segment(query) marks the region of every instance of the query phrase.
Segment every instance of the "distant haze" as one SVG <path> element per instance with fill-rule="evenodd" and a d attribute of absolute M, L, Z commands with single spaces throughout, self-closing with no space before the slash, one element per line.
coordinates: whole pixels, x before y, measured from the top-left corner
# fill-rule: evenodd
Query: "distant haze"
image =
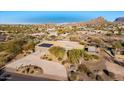
<path fill-rule="evenodd" d="M 9 11 L 3 12 L 5 11 L 0 11 L 0 24 L 35 24 L 52 23 L 64 23 L 79 22 L 83 22 L 88 21 L 92 19 L 96 18 L 100 16 L 104 17 L 105 19 L 109 21 L 113 21 L 117 18 L 120 17 L 124 17 L 124 11 L 91 11 L 93 12 L 89 11 L 77 11 L 79 12 L 73 11 L 74 12 L 68 11 L 45 11 L 47 12 L 39 11 L 13 11 L 15 12 L 11 11 Z"/>

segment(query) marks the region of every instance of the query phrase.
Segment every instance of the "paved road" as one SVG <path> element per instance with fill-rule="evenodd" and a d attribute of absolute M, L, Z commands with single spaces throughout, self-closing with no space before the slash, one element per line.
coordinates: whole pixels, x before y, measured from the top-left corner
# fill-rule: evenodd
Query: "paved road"
<path fill-rule="evenodd" d="M 52 81 L 54 80 L 50 79 L 35 77 L 29 76 L 16 74 L 15 73 L 11 73 L 11 78 L 13 78 L 7 81 Z"/>
<path fill-rule="evenodd" d="M 7 78 L 8 79 L 4 81 L 54 81 L 56 80 L 50 79 L 49 79 L 41 77 L 36 77 L 24 75 L 15 73 L 7 72 L 5 72 L 7 76 L 8 75 L 10 76 Z"/>

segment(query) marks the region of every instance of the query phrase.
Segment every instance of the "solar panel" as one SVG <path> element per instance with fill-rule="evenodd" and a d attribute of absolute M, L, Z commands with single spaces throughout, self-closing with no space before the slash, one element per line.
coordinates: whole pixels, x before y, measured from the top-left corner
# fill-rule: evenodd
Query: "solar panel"
<path fill-rule="evenodd" d="M 50 47 L 54 44 L 43 43 L 43 44 L 38 45 L 41 47 Z"/>

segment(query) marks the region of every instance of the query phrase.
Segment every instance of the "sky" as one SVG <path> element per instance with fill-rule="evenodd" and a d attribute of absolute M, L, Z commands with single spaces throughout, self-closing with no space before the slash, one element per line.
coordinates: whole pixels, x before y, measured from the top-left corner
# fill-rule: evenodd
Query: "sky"
<path fill-rule="evenodd" d="M 35 24 L 52 23 L 64 23 L 79 22 L 83 22 L 88 21 L 94 18 L 96 18 L 100 16 L 104 17 L 105 19 L 109 21 L 113 21 L 117 18 L 120 17 L 124 17 L 124 11 L 0 11 L 0 24 Z"/>

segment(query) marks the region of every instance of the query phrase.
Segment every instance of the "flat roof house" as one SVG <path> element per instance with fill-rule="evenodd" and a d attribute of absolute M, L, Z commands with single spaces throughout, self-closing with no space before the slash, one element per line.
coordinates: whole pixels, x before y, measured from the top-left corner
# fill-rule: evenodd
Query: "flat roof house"
<path fill-rule="evenodd" d="M 98 48 L 95 46 L 86 46 L 84 49 L 88 52 L 92 54 L 97 54 L 99 52 L 99 48 Z"/>
<path fill-rule="evenodd" d="M 2 35 L 0 35 L 0 42 L 5 41 L 6 40 L 6 36 Z"/>

